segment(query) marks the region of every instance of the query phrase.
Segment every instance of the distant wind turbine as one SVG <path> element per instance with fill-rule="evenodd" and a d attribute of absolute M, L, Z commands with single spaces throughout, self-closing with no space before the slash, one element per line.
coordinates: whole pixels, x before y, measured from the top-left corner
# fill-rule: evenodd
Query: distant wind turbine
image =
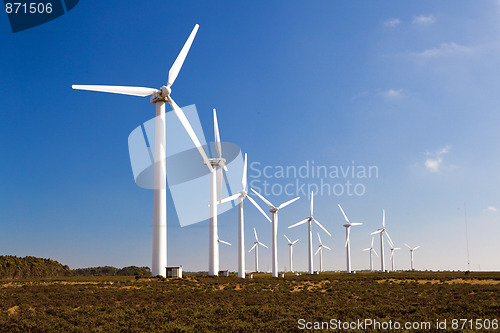
<path fill-rule="evenodd" d="M 319 244 L 318 249 L 315 254 L 316 256 L 319 252 L 320 260 L 320 267 L 319 271 L 321 272 L 323 271 L 322 260 L 322 252 L 323 248 L 325 248 L 329 250 L 332 250 L 327 246 L 323 245 L 320 237 L 319 233 L 317 233 L 319 241 Z"/>
<path fill-rule="evenodd" d="M 414 271 L 414 259 L 413 252 L 417 249 L 421 247 L 419 246 L 413 248 L 409 246 L 409 245 L 405 243 L 404 245 L 409 248 L 411 257 L 411 270 Z"/>
<path fill-rule="evenodd" d="M 258 246 L 260 245 L 266 247 L 264 248 L 268 248 L 269 247 L 259 241 L 258 238 L 255 228 L 253 228 L 255 237 L 254 245 L 252 247 L 249 251 L 250 252 L 253 250 L 255 250 L 255 272 L 259 272 L 258 259 Z"/>
<path fill-rule="evenodd" d="M 290 272 L 294 272 L 293 267 L 293 259 L 292 261 L 293 255 L 293 246 L 297 241 L 298 243 L 298 239 L 292 242 L 285 234 L 284 236 L 288 242 L 289 248 L 289 254 L 290 268 Z"/>
<path fill-rule="evenodd" d="M 308 247 L 308 266 L 309 274 L 313 274 L 313 256 L 312 233 L 312 223 L 313 221 L 321 228 L 330 236 L 332 235 L 313 217 L 313 198 L 314 194 L 315 193 L 311 192 L 310 215 L 310 216 L 303 220 L 295 224 L 288 227 L 289 229 L 305 223 L 307 222 L 308 224 L 308 242 L 309 240 Z"/>
<path fill-rule="evenodd" d="M 381 257 L 380 255 L 381 261 L 381 272 L 385 272 L 385 265 L 384 252 L 384 248 L 383 235 L 386 234 L 390 244 L 393 244 L 391 239 L 385 228 L 385 209 L 383 209 L 383 223 L 382 228 L 381 228 L 376 231 L 371 233 L 371 235 L 373 235 L 379 233 L 380 235 L 380 245 Z"/>
<path fill-rule="evenodd" d="M 283 203 L 277 207 L 270 202 L 257 192 L 255 190 L 251 189 L 254 193 L 260 197 L 270 208 L 270 212 L 272 213 L 272 277 L 278 277 L 278 269 L 277 246 L 277 240 L 278 218 L 278 211 L 283 208 L 287 206 L 300 198 L 300 196 Z"/>
<path fill-rule="evenodd" d="M 243 172 L 242 181 L 242 190 L 235 194 L 222 200 L 221 203 L 228 202 L 239 198 L 239 215 L 238 232 L 239 236 L 238 241 L 238 276 L 241 278 L 245 278 L 245 273 L 246 269 L 245 265 L 244 232 L 244 218 L 243 201 L 247 199 L 271 222 L 270 218 L 266 214 L 260 206 L 256 203 L 254 199 L 247 195 L 247 154 L 245 153 Z"/>
<path fill-rule="evenodd" d="M 391 243 L 390 246 L 391 244 L 391 271 L 395 271 L 395 266 L 394 251 L 396 250 L 400 250 L 400 248 L 397 248 L 393 246 L 395 245 Z"/>
<path fill-rule="evenodd" d="M 372 253 L 376 253 L 375 254 L 378 258 L 378 255 L 374 249 L 373 246 L 374 240 L 373 236 L 371 242 L 371 246 L 370 248 L 366 248 L 361 251 L 370 251 L 369 256 L 370 254 L 370 271 L 373 271 L 373 262 Z"/>
<path fill-rule="evenodd" d="M 351 273 L 351 269 L 350 250 L 350 230 L 351 226 L 355 226 L 364 224 L 359 222 L 357 223 L 351 223 L 347 217 L 345 213 L 340 204 L 338 204 L 339 207 L 347 223 L 347 224 L 342 225 L 346 228 L 346 241 L 345 245 L 346 249 L 346 255 L 347 273 Z"/>

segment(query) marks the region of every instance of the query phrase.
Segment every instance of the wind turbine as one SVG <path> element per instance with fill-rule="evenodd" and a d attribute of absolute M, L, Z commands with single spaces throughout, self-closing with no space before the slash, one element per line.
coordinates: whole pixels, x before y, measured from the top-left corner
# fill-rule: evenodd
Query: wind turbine
<path fill-rule="evenodd" d="M 268 248 L 269 247 L 259 241 L 258 238 L 255 228 L 253 228 L 255 237 L 254 245 L 252 247 L 249 251 L 250 252 L 255 249 L 255 272 L 259 272 L 258 263 L 258 246 L 261 245 L 265 247 L 266 248 Z"/>
<path fill-rule="evenodd" d="M 380 234 L 380 238 L 381 264 L 381 272 L 385 272 L 385 265 L 384 250 L 383 239 L 383 235 L 386 234 L 389 242 L 391 244 L 393 244 L 391 239 L 385 228 L 385 209 L 383 209 L 383 223 L 382 228 L 381 228 L 376 231 L 371 233 L 371 235 L 377 234 L 378 233 Z"/>
<path fill-rule="evenodd" d="M 297 197 L 293 199 L 283 203 L 277 207 L 276 207 L 269 201 L 257 192 L 255 190 L 251 189 L 254 193 L 260 197 L 270 208 L 270 212 L 272 213 L 272 277 L 278 277 L 278 270 L 277 247 L 277 238 L 278 216 L 278 211 L 283 208 L 292 203 L 301 197 Z"/>
<path fill-rule="evenodd" d="M 413 248 L 409 246 L 409 245 L 405 243 L 404 245 L 410 249 L 411 259 L 411 270 L 414 271 L 414 259 L 413 261 L 414 257 L 413 254 L 414 250 L 418 249 L 419 248 L 421 247 L 419 246 L 417 246 Z"/>
<path fill-rule="evenodd" d="M 360 222 L 355 223 L 351 223 L 347 217 L 345 213 L 340 204 L 338 204 L 339 207 L 347 223 L 347 224 L 342 225 L 346 228 L 346 241 L 345 245 L 346 249 L 346 254 L 347 262 L 346 260 L 347 268 L 347 273 L 351 273 L 351 269 L 350 250 L 350 227 L 353 226 L 361 225 L 364 223 L 358 223 Z"/>
<path fill-rule="evenodd" d="M 373 271 L 373 266 L 372 253 L 375 253 L 375 256 L 376 254 L 378 258 L 378 255 L 374 249 L 373 246 L 374 240 L 373 236 L 371 242 L 371 247 L 369 248 L 364 249 L 361 251 L 370 251 L 370 271 Z"/>
<path fill-rule="evenodd" d="M 320 259 L 320 272 L 322 272 L 322 252 L 323 248 L 325 248 L 329 250 L 331 250 L 330 248 L 322 244 L 322 242 L 319 233 L 317 233 L 319 241 L 319 244 L 318 249 L 315 254 L 316 255 L 319 251 Z"/>
<path fill-rule="evenodd" d="M 197 23 L 173 64 L 169 71 L 167 84 L 159 89 L 142 87 L 120 86 L 94 85 L 72 85 L 72 89 L 95 91 L 137 96 L 143 97 L 151 96 L 150 102 L 156 105 L 155 132 L 155 154 L 154 177 L 153 239 L 152 262 L 152 276 L 158 275 L 166 276 L 167 256 L 167 243 L 166 202 L 166 171 L 165 148 L 166 144 L 165 131 L 165 102 L 168 102 L 198 150 L 207 166 L 212 169 L 210 162 L 199 140 L 181 108 L 175 103 L 171 96 L 171 88 L 177 77 L 193 41 L 199 27 Z M 159 67 L 163 66 L 163 62 L 159 62 Z"/>
<path fill-rule="evenodd" d="M 218 243 L 222 243 L 227 245 L 232 246 L 232 244 L 228 242 L 221 240 L 217 235 L 217 241 Z"/>
<path fill-rule="evenodd" d="M 209 275 L 217 276 L 219 271 L 219 248 L 217 240 L 217 197 L 218 199 L 218 203 L 221 204 L 223 170 L 227 171 L 226 161 L 222 156 L 221 144 L 216 111 L 217 110 L 213 109 L 215 146 L 218 157 L 208 159 L 204 161 L 210 172 L 210 202 L 209 206 L 210 210 L 209 219 L 209 269 L 208 268 Z"/>
<path fill-rule="evenodd" d="M 396 250 L 400 250 L 400 248 L 396 248 L 393 243 L 389 244 L 391 245 L 391 265 L 392 263 L 391 268 L 392 268 L 391 271 L 395 271 L 394 256 L 394 251 Z"/>
<path fill-rule="evenodd" d="M 244 216 L 243 203 L 244 199 L 248 199 L 271 223 L 270 219 L 258 204 L 247 193 L 247 155 L 245 152 L 244 166 L 243 170 L 242 183 L 242 191 L 224 199 L 220 202 L 223 203 L 228 202 L 239 198 L 239 225 L 238 233 L 239 231 L 238 248 L 238 276 L 241 278 L 245 278 L 245 268 L 244 229 Z"/>
<path fill-rule="evenodd" d="M 289 248 L 289 252 L 290 268 L 290 272 L 294 272 L 293 267 L 293 259 L 292 261 L 293 253 L 293 246 L 297 241 L 298 243 L 298 239 L 292 242 L 285 234 L 284 236 L 288 242 Z"/>
<path fill-rule="evenodd" d="M 312 223 L 313 221 L 320 227 L 330 236 L 332 235 L 313 217 L 313 198 L 314 194 L 315 193 L 311 192 L 310 215 L 309 217 L 295 224 L 288 227 L 289 229 L 305 223 L 307 222 L 308 224 L 308 242 L 309 240 L 308 247 L 308 260 L 309 258 L 308 266 L 309 274 L 313 274 L 313 256 L 312 233 Z"/>

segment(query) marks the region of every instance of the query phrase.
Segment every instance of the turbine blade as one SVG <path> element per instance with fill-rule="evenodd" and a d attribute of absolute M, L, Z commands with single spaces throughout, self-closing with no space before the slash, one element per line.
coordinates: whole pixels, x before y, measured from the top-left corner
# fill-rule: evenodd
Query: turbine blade
<path fill-rule="evenodd" d="M 347 223 L 350 224 L 350 223 L 345 213 L 340 204 L 338 204 L 339 207 Z"/>
<path fill-rule="evenodd" d="M 418 246 L 414 248 L 412 249 L 415 250 L 421 247 L 422 246 Z"/>
<path fill-rule="evenodd" d="M 218 241 L 221 243 L 226 244 L 230 246 L 232 246 L 232 244 L 228 242 L 221 240 Z"/>
<path fill-rule="evenodd" d="M 363 223 L 351 223 L 352 227 L 353 226 L 363 225 Z"/>
<path fill-rule="evenodd" d="M 347 227 L 347 233 L 345 246 L 346 248 L 349 243 L 350 229 L 350 227 Z"/>
<path fill-rule="evenodd" d="M 266 199 L 252 188 L 250 189 L 265 202 L 268 206 L 272 208 L 276 208 L 273 204 Z"/>
<path fill-rule="evenodd" d="M 170 86 L 174 83 L 185 60 L 185 59 L 198 30 L 199 26 L 200 25 L 196 24 L 190 35 L 184 45 L 180 52 L 169 71 L 169 74 L 168 81 L 167 85 Z"/>
<path fill-rule="evenodd" d="M 382 229 L 380 229 L 376 231 L 371 233 L 371 235 L 377 234 L 382 232 Z"/>
<path fill-rule="evenodd" d="M 323 247 L 329 250 L 330 250 L 332 249 L 327 246 L 323 245 Z"/>
<path fill-rule="evenodd" d="M 298 239 L 296 240 L 291 243 L 292 245 L 298 242 L 300 240 Z"/>
<path fill-rule="evenodd" d="M 112 93 L 144 97 L 151 95 L 159 91 L 157 89 L 141 87 L 125 86 L 119 86 L 97 85 L 72 85 L 72 89 L 82 90 L 104 92 Z"/>
<path fill-rule="evenodd" d="M 272 220 L 267 215 L 264 211 L 257 203 L 253 198 L 245 194 L 245 196 L 260 212 L 265 216 L 268 221 L 272 223 Z"/>
<path fill-rule="evenodd" d="M 285 235 L 284 236 L 288 242 L 288 243 L 292 243 L 289 238 Z"/>
<path fill-rule="evenodd" d="M 232 201 L 240 197 L 241 197 L 241 192 L 239 193 L 237 193 L 231 196 L 225 198 L 220 201 L 220 204 Z"/>
<path fill-rule="evenodd" d="M 376 251 L 372 248 L 372 250 L 375 254 L 378 258 L 378 255 Z"/>
<path fill-rule="evenodd" d="M 321 245 L 315 253 L 316 256 L 321 249 Z"/>
<path fill-rule="evenodd" d="M 215 147 L 219 158 L 222 158 L 221 144 L 220 139 L 220 135 L 217 118 L 216 111 L 215 107 L 213 110 L 214 125 L 214 129 Z"/>
<path fill-rule="evenodd" d="M 258 244 L 259 243 L 254 243 L 254 244 L 248 252 L 251 252 Z"/>
<path fill-rule="evenodd" d="M 197 136 L 182 110 L 175 102 L 169 95 L 167 99 L 179 120 L 187 132 L 191 139 L 194 144 L 198 150 L 208 168 L 209 168 L 210 172 L 213 172 L 213 168 Z"/>
<path fill-rule="evenodd" d="M 404 243 L 404 245 L 410 249 L 412 249 L 408 244 Z"/>
<path fill-rule="evenodd" d="M 299 199 L 301 198 L 299 197 L 297 197 L 293 199 L 281 204 L 282 205 L 279 205 L 277 209 L 278 209 L 278 210 L 283 208 L 294 202 Z"/>
<path fill-rule="evenodd" d="M 256 241 L 258 242 L 258 237 L 256 231 L 256 230 L 257 229 L 253 228 Z"/>
<path fill-rule="evenodd" d="M 310 215 L 312 218 L 313 214 L 313 203 L 314 193 L 315 192 L 311 191 L 311 195 L 310 210 Z"/>
<path fill-rule="evenodd" d="M 245 152 L 244 162 L 243 171 L 242 182 L 242 186 L 243 190 L 246 190 L 247 184 L 247 155 Z"/>
<path fill-rule="evenodd" d="M 331 237 L 332 236 L 329 231 L 328 232 L 324 226 L 322 226 L 322 224 L 320 222 L 313 218 L 313 221 L 322 229 Z"/>
<path fill-rule="evenodd" d="M 385 228 L 385 209 L 383 209 L 383 228 Z"/>
<path fill-rule="evenodd" d="M 375 237 L 372 237 L 371 244 L 371 248 L 373 248 L 374 238 Z"/>
<path fill-rule="evenodd" d="M 321 244 L 322 246 L 322 243 L 319 233 L 317 233 L 320 245 Z"/>
<path fill-rule="evenodd" d="M 385 231 L 385 235 L 387 236 L 388 241 L 392 248 L 393 246 L 394 248 L 394 244 L 392 240 L 387 232 L 388 231 Z"/>
<path fill-rule="evenodd" d="M 299 222 L 288 227 L 288 229 L 292 228 L 305 223 L 309 221 L 309 218 L 307 218 Z"/>
<path fill-rule="evenodd" d="M 366 248 L 361 251 L 367 251 L 372 249 L 370 248 Z"/>
<path fill-rule="evenodd" d="M 264 244 L 260 242 L 257 243 L 265 247 L 266 248 L 267 248 L 269 247 Z"/>

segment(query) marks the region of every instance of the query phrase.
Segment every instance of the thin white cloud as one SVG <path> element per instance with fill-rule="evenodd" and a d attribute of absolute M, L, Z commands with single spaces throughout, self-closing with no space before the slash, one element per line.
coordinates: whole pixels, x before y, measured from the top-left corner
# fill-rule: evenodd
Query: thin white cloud
<path fill-rule="evenodd" d="M 446 154 L 450 151 L 451 147 L 448 145 L 443 148 L 433 153 L 426 152 L 427 157 L 424 163 L 426 170 L 432 173 L 436 173 L 441 172 L 444 161 L 443 157 Z"/>
<path fill-rule="evenodd" d="M 390 89 L 383 91 L 379 92 L 379 95 L 389 100 L 395 100 L 400 99 L 404 97 L 404 91 L 401 89 Z"/>
<path fill-rule="evenodd" d="M 419 16 L 414 16 L 413 19 L 412 23 L 414 24 L 423 25 L 428 25 L 433 23 L 437 20 L 436 19 L 434 16 L 430 15 L 427 16 L 423 15 L 417 15 Z"/>
<path fill-rule="evenodd" d="M 413 53 L 413 55 L 424 58 L 430 58 L 466 54 L 470 54 L 473 52 L 473 48 L 461 45 L 454 42 L 448 43 L 442 43 L 439 47 L 428 49 L 418 53 Z"/>
<path fill-rule="evenodd" d="M 499 210 L 494 206 L 489 206 L 483 210 L 483 212 L 488 213 L 495 213 Z"/>
<path fill-rule="evenodd" d="M 397 18 L 394 18 L 384 21 L 383 25 L 386 27 L 390 27 L 392 28 L 397 26 L 401 24 L 401 20 Z"/>

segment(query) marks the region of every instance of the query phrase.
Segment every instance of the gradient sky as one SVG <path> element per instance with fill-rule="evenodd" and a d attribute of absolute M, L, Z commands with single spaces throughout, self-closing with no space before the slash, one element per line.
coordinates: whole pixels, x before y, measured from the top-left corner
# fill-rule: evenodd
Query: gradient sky
<path fill-rule="evenodd" d="M 364 195 L 318 195 L 315 199 L 315 216 L 333 235 L 332 239 L 322 232 L 322 242 L 333 250 L 324 252 L 325 269 L 345 269 L 344 220 L 336 204 L 341 203 L 351 220 L 365 223 L 351 231 L 353 270 L 368 269 L 368 253 L 360 251 L 370 245 L 371 233 L 381 226 L 382 209 L 386 208 L 387 228 L 396 245 L 402 248 L 396 258 L 397 268 L 409 268 L 409 252 L 402 243 L 422 246 L 415 253 L 416 269 L 467 269 L 464 202 L 467 208 L 471 269 L 500 270 L 500 193 L 500 103 L 500 1 L 438 1 L 271 1 L 243 2 L 203 1 L 151 1 L 142 6 L 135 1 L 81 1 L 72 11 L 49 23 L 13 35 L 6 15 L 0 15 L 0 84 L 0 254 L 49 257 L 75 268 L 104 265 L 121 266 L 151 266 L 153 192 L 135 186 L 126 143 L 130 131 L 154 116 L 154 107 L 144 98 L 71 90 L 71 84 L 102 84 L 159 87 L 166 83 L 168 70 L 196 22 L 200 25 L 199 32 L 174 87 L 175 100 L 180 106 L 196 104 L 207 140 L 213 140 L 211 108 L 217 107 L 222 140 L 239 144 L 260 167 L 299 167 L 309 163 L 327 166 L 377 166 L 379 177 L 347 179 L 363 185 Z M 170 196 L 168 200 L 168 265 L 183 265 L 187 271 L 208 270 L 208 221 L 181 229 Z M 309 201 L 304 197 L 280 212 L 278 246 L 279 270 L 288 265 L 288 248 L 282 233 L 299 240 L 294 250 L 294 268 L 307 270 L 306 226 L 290 230 L 286 227 L 308 216 Z M 221 246 L 220 268 L 237 269 L 237 210 L 219 216 L 219 237 L 234 244 L 230 247 Z M 263 243 L 271 244 L 271 225 L 246 202 L 246 250 L 253 244 L 252 227 L 256 228 Z M 260 250 L 261 269 L 270 269 L 271 251 Z M 296 179 L 271 177 L 268 182 L 284 186 Z M 267 197 L 276 205 L 293 197 L 287 195 Z M 247 269 L 253 269 L 253 254 L 247 254 Z M 265 180 L 250 169 L 249 180 Z M 344 185 L 346 178 L 324 180 Z M 314 248 L 319 228 L 314 228 Z"/>

